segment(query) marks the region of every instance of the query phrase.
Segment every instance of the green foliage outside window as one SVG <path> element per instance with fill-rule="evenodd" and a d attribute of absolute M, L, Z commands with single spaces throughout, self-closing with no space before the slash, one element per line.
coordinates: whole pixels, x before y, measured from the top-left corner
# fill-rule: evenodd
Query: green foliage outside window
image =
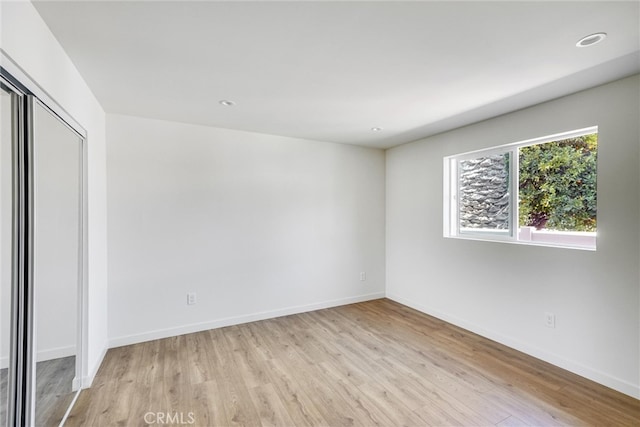
<path fill-rule="evenodd" d="M 545 228 L 553 230 L 572 231 L 596 231 L 596 174 L 597 152 L 597 133 L 578 137 L 520 148 L 519 159 L 519 226 L 533 226 L 539 229 Z"/>

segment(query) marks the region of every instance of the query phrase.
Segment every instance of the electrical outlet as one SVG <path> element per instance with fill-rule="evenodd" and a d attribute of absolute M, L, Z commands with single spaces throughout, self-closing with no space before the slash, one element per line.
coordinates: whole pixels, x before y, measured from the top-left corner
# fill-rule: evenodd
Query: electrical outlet
<path fill-rule="evenodd" d="M 360 281 L 366 281 L 366 272 L 360 272 Z"/>
<path fill-rule="evenodd" d="M 545 318 L 545 325 L 550 328 L 555 328 L 555 314 L 549 312 L 545 312 L 544 314 Z"/>
<path fill-rule="evenodd" d="M 194 292 L 190 292 L 192 293 L 187 293 L 187 303 L 188 305 L 192 305 L 196 304 L 197 300 L 196 299 L 196 293 Z"/>

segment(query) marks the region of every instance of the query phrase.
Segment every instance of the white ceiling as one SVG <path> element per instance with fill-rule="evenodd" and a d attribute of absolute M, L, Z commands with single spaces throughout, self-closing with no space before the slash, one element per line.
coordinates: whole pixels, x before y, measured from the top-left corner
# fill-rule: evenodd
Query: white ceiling
<path fill-rule="evenodd" d="M 640 71 L 640 2 L 400 2 L 396 1 L 350 2 L 143 1 L 69 2 L 35 2 L 36 8 L 76 65 L 107 112 L 126 114 L 278 135 L 385 148 L 518 109 Z M 574 47 L 579 38 L 597 32 L 608 32 L 605 42 L 588 48 Z M 231 108 L 218 104 L 224 99 L 236 102 Z M 371 132 L 372 127 L 384 128 L 379 132 Z"/>

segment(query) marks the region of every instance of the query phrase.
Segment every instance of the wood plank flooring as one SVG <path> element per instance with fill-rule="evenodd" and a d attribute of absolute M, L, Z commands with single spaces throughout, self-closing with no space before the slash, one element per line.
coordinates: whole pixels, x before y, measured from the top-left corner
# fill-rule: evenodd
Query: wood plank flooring
<path fill-rule="evenodd" d="M 58 426 L 72 401 L 75 394 L 72 390 L 72 382 L 75 375 L 75 356 L 71 356 L 37 362 L 36 367 L 36 426 Z M 6 426 L 6 415 L 8 376 L 8 369 L 1 369 L 0 374 L 0 426 Z"/>
<path fill-rule="evenodd" d="M 72 382 L 75 375 L 75 356 L 64 357 L 36 363 L 36 426 L 58 426 L 72 401 L 75 394 L 72 390 Z"/>
<path fill-rule="evenodd" d="M 499 426 L 550 425 L 640 426 L 640 401 L 386 299 L 378 300 L 158 340 L 109 350 L 91 389 L 83 390 L 66 424 L 72 426 L 187 424 L 202 426 Z"/>
<path fill-rule="evenodd" d="M 0 369 L 0 426 L 5 426 L 6 424 L 7 411 L 8 387 L 8 370 L 8 368 Z"/>

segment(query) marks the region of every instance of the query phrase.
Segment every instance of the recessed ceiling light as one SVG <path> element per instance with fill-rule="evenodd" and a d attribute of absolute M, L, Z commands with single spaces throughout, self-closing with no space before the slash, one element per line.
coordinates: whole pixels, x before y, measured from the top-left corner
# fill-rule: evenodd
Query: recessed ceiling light
<path fill-rule="evenodd" d="M 607 34 L 603 32 L 599 33 L 597 33 L 586 36 L 579 40 L 576 44 L 577 47 L 586 47 L 594 45 L 600 42 L 606 38 Z"/>
<path fill-rule="evenodd" d="M 371 131 L 375 132 L 379 132 L 383 130 L 382 128 L 378 127 L 375 127 L 371 128 Z"/>
<path fill-rule="evenodd" d="M 224 106 L 232 106 L 236 104 L 232 101 L 226 100 L 220 100 L 219 103 Z"/>

